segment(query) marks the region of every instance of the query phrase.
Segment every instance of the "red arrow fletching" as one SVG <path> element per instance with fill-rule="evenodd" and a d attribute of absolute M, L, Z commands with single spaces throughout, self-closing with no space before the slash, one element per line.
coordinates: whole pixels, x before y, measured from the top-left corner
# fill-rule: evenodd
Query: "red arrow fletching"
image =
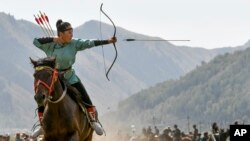
<path fill-rule="evenodd" d="M 49 21 L 48 16 L 44 13 L 45 18 L 48 23 L 49 23 Z"/>
<path fill-rule="evenodd" d="M 38 23 L 36 24 L 40 24 L 40 23 L 37 17 L 34 15 L 35 19 L 35 21 Z"/>
<path fill-rule="evenodd" d="M 45 20 L 44 16 L 41 11 L 39 11 L 41 16 L 39 17 L 41 17 L 44 22 Z"/>
<path fill-rule="evenodd" d="M 42 18 L 40 16 L 39 19 L 40 23 L 44 24 L 43 23 Z"/>
<path fill-rule="evenodd" d="M 44 22 L 45 20 L 45 19 L 44 15 L 41 15 L 41 16 L 43 20 Z"/>
<path fill-rule="evenodd" d="M 35 19 L 38 24 L 40 24 L 39 20 L 36 18 Z"/>

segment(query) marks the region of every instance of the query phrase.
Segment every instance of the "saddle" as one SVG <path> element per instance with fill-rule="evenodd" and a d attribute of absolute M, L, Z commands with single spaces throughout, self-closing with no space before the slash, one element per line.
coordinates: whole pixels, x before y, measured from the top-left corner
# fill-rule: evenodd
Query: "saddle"
<path fill-rule="evenodd" d="M 60 71 L 59 76 L 60 77 L 58 77 L 61 84 L 62 84 L 64 90 L 66 86 L 67 88 L 67 93 L 73 101 L 75 101 L 80 107 L 82 111 L 86 114 L 89 121 L 91 123 L 90 121 L 93 121 L 93 119 L 97 119 L 95 120 L 98 121 L 97 116 L 97 112 L 94 108 L 94 110 L 90 108 L 86 108 L 88 107 L 92 107 L 92 105 L 90 105 L 87 103 L 85 103 L 82 97 L 82 95 L 78 90 L 78 89 L 73 86 L 66 81 L 64 81 L 64 73 L 68 71 L 67 70 L 71 69 L 72 68 L 67 68 L 66 70 Z"/>
<path fill-rule="evenodd" d="M 86 105 L 83 101 L 80 93 L 76 88 L 70 85 L 67 85 L 67 93 L 73 101 L 74 101 L 79 105 L 83 112 L 84 112 L 88 111 L 86 109 Z"/>
<path fill-rule="evenodd" d="M 83 103 L 85 102 L 83 101 L 80 93 L 75 87 L 69 85 L 68 87 L 67 85 L 68 90 L 67 88 L 67 93 L 72 99 L 73 100 L 78 104 L 85 115 L 86 115 L 88 122 L 90 125 L 95 131 L 98 135 L 102 135 L 105 132 L 104 129 L 103 129 L 101 124 L 97 117 L 98 117 L 97 112 L 96 110 L 92 108 L 88 108 L 88 110 L 86 107 L 87 103 Z"/>

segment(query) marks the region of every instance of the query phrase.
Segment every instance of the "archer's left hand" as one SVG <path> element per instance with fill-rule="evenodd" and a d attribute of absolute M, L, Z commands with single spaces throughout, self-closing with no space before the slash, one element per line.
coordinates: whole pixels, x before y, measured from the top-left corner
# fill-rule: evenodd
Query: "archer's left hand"
<path fill-rule="evenodd" d="M 109 39 L 108 42 L 111 43 L 116 43 L 117 42 L 117 38 L 115 37 L 113 37 Z"/>

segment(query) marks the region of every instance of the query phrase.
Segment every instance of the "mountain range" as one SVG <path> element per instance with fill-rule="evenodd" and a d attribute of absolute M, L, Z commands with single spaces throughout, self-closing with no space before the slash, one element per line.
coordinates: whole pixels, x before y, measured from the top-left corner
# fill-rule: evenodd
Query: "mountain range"
<path fill-rule="evenodd" d="M 194 69 L 198 66 L 209 61 L 217 55 L 232 52 L 246 48 L 249 44 L 249 42 L 241 46 L 235 47 L 228 47 L 210 50 L 202 48 L 195 48 L 184 46 L 177 46 L 169 42 L 126 42 L 121 40 L 127 38 L 150 39 L 162 39 L 159 37 L 152 37 L 127 30 L 121 27 L 117 27 L 117 35 L 118 41 L 116 45 L 118 50 L 118 58 L 111 71 L 109 76 L 111 81 L 107 81 L 104 70 L 108 68 L 113 60 L 115 53 L 112 45 L 107 45 L 103 47 L 105 55 L 105 69 L 104 64 L 102 49 L 97 47 L 77 53 L 77 60 L 74 67 L 78 75 L 81 79 L 98 110 L 101 115 L 108 112 L 116 109 L 118 102 L 127 98 L 140 91 L 153 86 L 158 83 L 171 79 L 177 79 L 187 73 Z M 32 43 L 34 37 L 42 37 L 44 36 L 39 26 L 29 21 L 21 19 L 17 19 L 12 15 L 0 12 L 0 42 L 1 46 L 0 59 L 1 63 L 0 80 L 0 128 L 30 128 L 37 119 L 35 115 L 36 104 L 33 98 L 34 94 L 33 89 L 33 69 L 30 63 L 29 57 L 36 59 L 45 57 L 45 54 L 35 47 Z M 114 31 L 113 26 L 106 23 L 102 23 L 102 37 L 99 30 L 100 22 L 92 20 L 87 22 L 80 26 L 74 28 L 74 35 L 76 38 L 91 39 L 107 39 L 111 37 Z"/>

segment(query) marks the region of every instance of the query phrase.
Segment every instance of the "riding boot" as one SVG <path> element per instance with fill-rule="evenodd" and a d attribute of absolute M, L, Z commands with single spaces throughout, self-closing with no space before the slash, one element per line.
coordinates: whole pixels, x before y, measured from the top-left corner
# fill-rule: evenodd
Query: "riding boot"
<path fill-rule="evenodd" d="M 99 122 L 98 121 L 96 108 L 93 106 L 88 108 L 87 109 L 87 110 L 89 114 L 90 119 L 92 128 L 95 130 L 96 134 L 101 135 L 99 136 L 103 135 L 104 130 L 103 129 Z"/>
<path fill-rule="evenodd" d="M 44 133 L 42 126 L 42 120 L 43 116 L 43 112 L 38 112 L 39 121 L 41 125 L 39 128 L 38 126 L 38 129 L 33 132 L 31 136 L 34 138 L 36 138 Z"/>
<path fill-rule="evenodd" d="M 101 126 L 99 122 L 98 121 L 97 116 L 97 112 L 94 106 L 91 105 L 93 105 L 91 100 L 85 88 L 81 82 L 81 81 L 78 82 L 74 84 L 71 85 L 74 87 L 80 92 L 81 96 L 82 99 L 85 104 L 86 107 L 89 114 L 90 119 L 91 123 L 91 127 L 95 130 L 96 134 L 101 135 L 102 135 L 104 131 Z"/>

